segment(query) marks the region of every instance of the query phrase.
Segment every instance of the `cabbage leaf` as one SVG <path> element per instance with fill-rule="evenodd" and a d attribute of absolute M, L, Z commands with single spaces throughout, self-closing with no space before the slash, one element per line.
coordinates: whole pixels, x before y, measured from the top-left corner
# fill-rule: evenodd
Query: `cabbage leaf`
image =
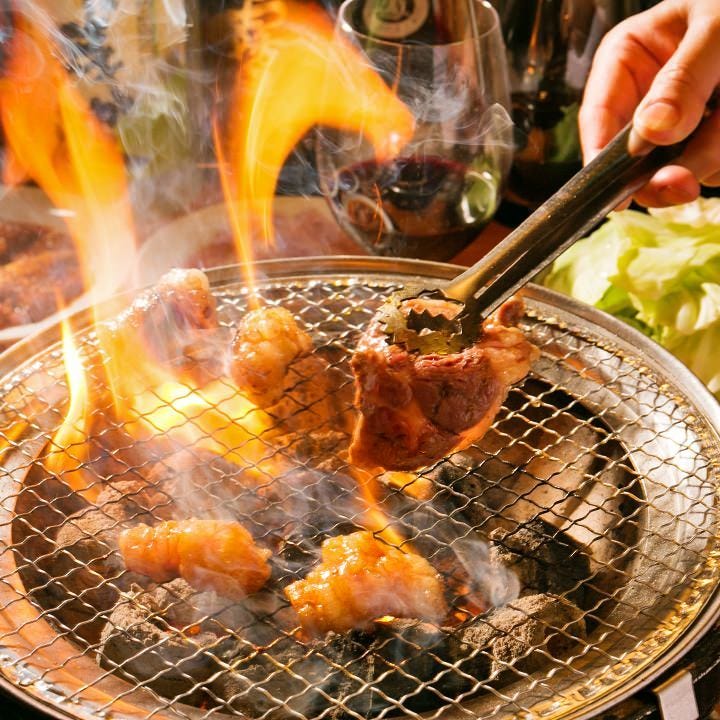
<path fill-rule="evenodd" d="M 555 261 L 542 281 L 544 285 L 593 305 L 622 319 L 656 340 L 679 358 L 720 398 L 720 198 L 701 198 L 691 203 L 675 207 L 649 210 L 649 214 L 632 210 L 613 213 L 605 223 L 588 237 L 578 242 Z"/>

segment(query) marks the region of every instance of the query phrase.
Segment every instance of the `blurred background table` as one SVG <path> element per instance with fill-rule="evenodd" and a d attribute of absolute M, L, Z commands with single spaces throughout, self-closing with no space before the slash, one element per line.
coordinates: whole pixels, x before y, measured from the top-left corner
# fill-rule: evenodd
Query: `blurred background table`
<path fill-rule="evenodd" d="M 214 204 L 163 225 L 150 234 L 141 248 L 139 260 L 140 284 L 145 285 L 153 282 L 164 272 L 177 265 L 186 266 L 213 267 L 236 262 L 236 252 L 227 214 L 223 205 Z M 275 204 L 274 220 L 276 235 L 275 245 L 268 245 L 256 238 L 253 249 L 256 260 L 279 258 L 338 255 L 367 255 L 367 250 L 351 239 L 337 224 L 324 198 L 320 197 L 278 197 Z M 507 203 L 478 236 L 449 261 L 462 265 L 471 265 L 503 239 L 514 225 L 519 224 L 528 212 L 524 209 Z"/>

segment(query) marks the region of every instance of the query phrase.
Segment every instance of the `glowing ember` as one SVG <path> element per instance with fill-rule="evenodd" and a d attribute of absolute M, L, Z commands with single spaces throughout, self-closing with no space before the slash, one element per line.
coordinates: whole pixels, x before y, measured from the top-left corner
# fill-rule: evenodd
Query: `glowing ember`
<path fill-rule="evenodd" d="M 103 408 L 112 408 L 112 423 L 122 425 L 123 433 L 144 443 L 159 440 L 180 447 L 208 451 L 221 457 L 245 471 L 244 476 L 264 483 L 277 467 L 278 461 L 269 443 L 272 420 L 243 394 L 230 378 L 220 376 L 210 381 L 199 360 L 185 355 L 190 344 L 205 341 L 214 349 L 212 333 L 218 330 L 214 299 L 205 275 L 196 269 L 169 272 L 153 287 L 138 295 L 132 305 L 114 318 L 96 326 L 99 344 L 106 359 L 102 381 L 112 399 L 104 397 Z M 65 324 L 63 349 L 70 399 L 65 420 L 55 435 L 46 465 L 48 469 L 90 499 L 94 499 L 98 488 L 88 489 L 87 484 L 94 475 L 83 466 L 97 460 L 89 425 L 103 422 L 96 399 L 90 396 L 87 377 L 69 328 Z"/>
<path fill-rule="evenodd" d="M 221 456 L 242 468 L 247 468 L 259 475 L 263 473 L 263 459 L 270 454 L 267 441 L 262 436 L 272 425 L 272 419 L 240 394 L 229 379 L 221 379 L 195 389 L 179 382 L 168 381 L 135 396 L 127 409 L 128 422 L 126 428 L 132 436 L 140 438 L 167 437 L 182 446 L 207 450 Z"/>
<path fill-rule="evenodd" d="M 158 437 L 169 439 L 180 446 L 208 450 L 242 467 L 259 465 L 268 452 L 266 440 L 260 437 L 272 426 L 271 419 L 244 395 L 230 378 L 221 376 L 220 362 L 214 355 L 222 352 L 221 340 L 213 335 L 219 331 L 215 298 L 204 273 L 195 269 L 176 270 L 166 274 L 152 287 L 140 293 L 126 310 L 98 326 L 98 337 L 108 361 L 106 366 L 114 397 L 115 412 L 131 436 L 146 440 Z M 207 368 L 191 351 L 195 346 L 212 351 Z"/>

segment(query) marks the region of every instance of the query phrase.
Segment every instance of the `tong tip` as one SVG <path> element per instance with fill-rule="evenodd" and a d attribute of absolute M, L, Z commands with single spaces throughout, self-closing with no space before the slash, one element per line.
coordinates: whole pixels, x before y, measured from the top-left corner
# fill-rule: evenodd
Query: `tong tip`
<path fill-rule="evenodd" d="M 446 296 L 441 289 L 413 288 L 406 289 L 392 294 L 380 309 L 378 314 L 389 343 L 404 346 L 408 351 L 423 354 L 450 354 L 459 352 L 471 345 L 477 340 L 481 330 L 481 323 L 471 307 Z"/>

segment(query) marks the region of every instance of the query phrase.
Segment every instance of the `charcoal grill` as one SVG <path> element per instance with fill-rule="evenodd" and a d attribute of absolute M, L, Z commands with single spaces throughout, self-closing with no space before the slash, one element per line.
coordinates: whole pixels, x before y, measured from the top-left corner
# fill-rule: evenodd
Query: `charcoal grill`
<path fill-rule="evenodd" d="M 542 354 L 530 377 L 512 391 L 490 433 L 478 445 L 420 473 L 426 491 L 413 495 L 409 487 L 388 487 L 385 499 L 404 535 L 432 558 L 449 542 L 493 539 L 520 569 L 528 530 L 556 540 L 585 557 L 584 575 L 551 590 L 560 602 L 572 600 L 581 611 L 583 632 L 576 621 L 548 621 L 536 644 L 525 644 L 518 657 L 496 657 L 488 647 L 475 653 L 487 670 L 474 678 L 463 659 L 446 658 L 434 644 L 419 646 L 390 624 L 384 632 L 396 655 L 382 654 L 383 672 L 370 641 L 363 653 L 365 665 L 343 660 L 326 639 L 312 646 L 287 629 L 255 643 L 267 677 L 242 672 L 223 643 L 243 644 L 247 616 L 197 603 L 192 620 L 167 618 L 156 606 L 144 610 L 160 632 L 134 647 L 147 677 L 138 679 L 131 657 L 99 665 L 100 634 L 117 602 L 143 605 L 123 572 L 102 572 L 78 555 L 59 553 L 54 543 L 60 529 L 87 507 L 44 467 L 51 440 L 64 415 L 68 397 L 57 327 L 14 347 L 0 359 L 2 466 L 0 473 L 0 663 L 4 688 L 56 716 L 121 720 L 246 716 L 249 706 L 259 718 L 390 717 L 588 718 L 642 689 L 683 657 L 717 620 L 720 604 L 718 593 L 720 414 L 716 401 L 681 364 L 639 334 L 609 317 L 538 287 L 528 287 L 525 329 Z M 426 282 L 451 278 L 458 268 L 423 262 L 362 258 L 326 258 L 260 263 L 259 295 L 294 312 L 329 359 L 346 410 L 350 410 L 352 380 L 347 363 L 355 340 L 386 293 L 414 277 Z M 209 272 L 223 324 L 233 325 L 246 309 L 248 293 L 236 266 Z M 98 436 L 112 432 L 122 439 L 108 471 L 89 470 L 100 485 L 145 470 L 122 454 L 134 441 L 119 428 L 100 427 Z M 85 315 L 75 317 L 76 339 L 87 365 L 95 362 L 96 338 Z M 213 666 L 196 680 L 192 660 L 202 660 L 209 646 L 200 639 L 210 625 Z M 281 592 L 261 620 L 270 632 L 285 610 Z M 351 507 L 339 502 L 345 513 L 333 530 L 360 522 Z M 162 648 L 179 638 L 192 649 L 180 658 Z M 434 671 L 416 677 L 419 655 L 436 660 Z M 295 521 L 316 529 L 318 504 Z M 267 648 L 284 644 L 293 646 L 287 662 Z M 234 673 L 242 675 L 224 697 L 217 689 Z M 296 689 L 276 694 L 267 675 Z M 107 591 L 114 599 L 97 611 L 94 597 Z M 163 518 L 162 502 L 143 512 Z M 69 583 L 81 571 L 85 587 Z M 312 690 L 314 702 L 298 702 Z M 58 449 L 73 458 L 73 446 Z M 457 673 L 460 685 L 446 682 Z M 564 641 L 561 653 L 553 637 Z M 302 669 L 312 658 L 312 672 Z"/>

